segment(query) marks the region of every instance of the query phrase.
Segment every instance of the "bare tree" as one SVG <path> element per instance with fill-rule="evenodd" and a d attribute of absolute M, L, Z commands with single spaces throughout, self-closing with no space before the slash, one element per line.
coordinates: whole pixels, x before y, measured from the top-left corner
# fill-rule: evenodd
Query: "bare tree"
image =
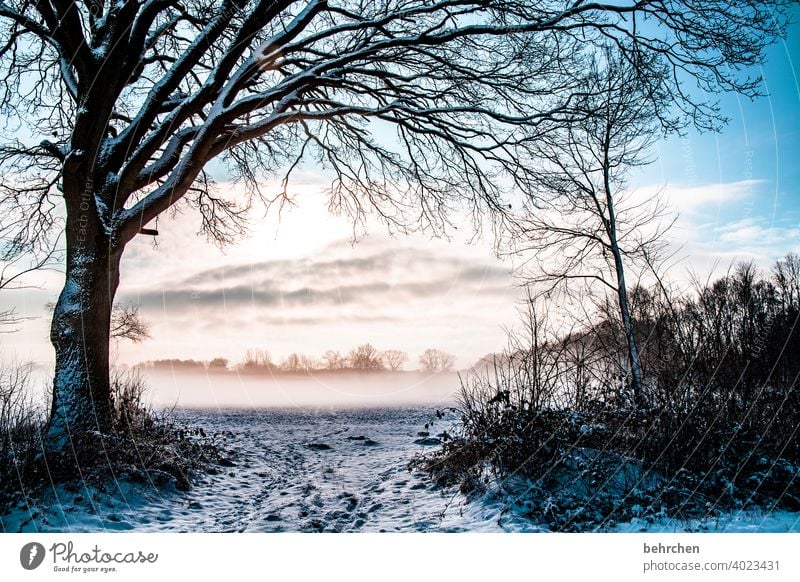
<path fill-rule="evenodd" d="M 304 354 L 301 357 L 301 365 L 303 370 L 307 372 L 318 370 L 320 368 L 321 364 L 320 360 L 317 357 Z"/>
<path fill-rule="evenodd" d="M 30 272 L 52 268 L 57 265 L 58 253 L 52 246 L 39 255 L 26 262 L 25 257 L 6 252 L 5 256 L 0 255 L 0 262 L 2 266 L 0 270 L 0 291 L 7 290 L 21 290 L 31 287 L 22 283 L 21 279 Z M 12 333 L 18 330 L 16 326 L 28 318 L 20 317 L 17 313 L 15 308 L 0 311 L 0 333 Z M 2 230 L 2 221 L 0 221 L 0 233 Z"/>
<path fill-rule="evenodd" d="M 287 372 L 297 372 L 302 370 L 301 356 L 296 353 L 292 353 L 288 356 L 281 362 L 280 367 L 281 370 Z"/>
<path fill-rule="evenodd" d="M 656 255 L 664 233 L 671 221 L 664 221 L 665 209 L 657 196 L 634 200 L 626 188 L 626 175 L 632 168 L 650 162 L 649 150 L 664 130 L 658 112 L 670 100 L 663 79 L 670 71 L 651 62 L 648 66 L 655 76 L 646 83 L 639 82 L 637 72 L 620 53 L 608 51 L 590 65 L 585 97 L 580 106 L 585 112 L 584 118 L 558 131 L 547 143 L 539 142 L 539 159 L 546 161 L 536 178 L 537 189 L 533 194 L 523 240 L 519 249 L 537 258 L 537 266 L 529 273 L 533 282 L 543 284 L 543 293 L 550 293 L 558 284 L 568 288 L 576 282 L 586 282 L 592 291 L 597 283 L 613 294 L 627 345 L 630 387 L 635 403 L 642 405 L 642 375 L 628 295 L 626 268 L 635 264 L 643 266 Z"/>
<path fill-rule="evenodd" d="M 381 355 L 383 361 L 391 371 L 396 371 L 400 370 L 409 358 L 408 354 L 406 352 L 399 350 L 384 350 Z"/>
<path fill-rule="evenodd" d="M 346 357 L 342 356 L 340 352 L 333 350 L 327 350 L 322 357 L 322 360 L 327 370 L 339 370 L 345 368 L 347 364 L 347 360 Z"/>
<path fill-rule="evenodd" d="M 435 373 L 449 371 L 455 363 L 456 358 L 451 354 L 439 349 L 430 348 L 425 350 L 419 359 L 420 367 L 421 371 L 429 373 Z"/>
<path fill-rule="evenodd" d="M 273 364 L 272 356 L 268 350 L 253 348 L 255 349 L 248 349 L 240 366 L 243 371 L 250 372 L 271 372 L 277 369 L 277 365 Z"/>
<path fill-rule="evenodd" d="M 304 354 L 292 353 L 280 364 L 280 370 L 293 373 L 300 372 L 309 372 L 318 368 L 319 362 L 313 357 Z"/>
<path fill-rule="evenodd" d="M 800 256 L 796 253 L 790 252 L 783 258 L 777 261 L 773 268 L 773 276 L 781 298 L 785 306 L 790 305 L 796 305 L 800 304 Z"/>
<path fill-rule="evenodd" d="M 376 371 L 384 369 L 384 363 L 382 359 L 381 354 L 375 347 L 368 343 L 352 349 L 348 355 L 347 360 L 350 367 L 356 370 L 363 371 Z"/>
<path fill-rule="evenodd" d="M 150 326 L 142 317 L 140 313 L 140 306 L 132 303 L 128 303 L 120 305 L 115 304 L 112 309 L 109 337 L 113 339 L 125 339 L 135 343 L 139 343 L 150 338 Z M 51 313 L 55 310 L 57 304 L 50 302 L 45 304 L 45 309 Z"/>
<path fill-rule="evenodd" d="M 743 69 L 761 62 L 763 48 L 784 30 L 792 0 L 623 0 L 618 2 L 467 0 L 310 0 L 302 2 L 287 0 L 113 0 L 5 0 L 0 6 L 0 108 L 8 116 L 0 158 L 0 229 L 8 257 L 40 253 L 64 234 L 66 279 L 50 327 L 56 357 L 53 402 L 47 440 L 50 451 L 67 450 L 68 437 L 110 429 L 111 409 L 108 354 L 111 314 L 124 248 L 135 236 L 156 234 L 150 223 L 167 211 L 189 206 L 199 209 L 202 231 L 219 243 L 234 241 L 246 226 L 246 212 L 253 201 L 283 200 L 291 173 L 303 159 L 315 160 L 332 171 L 331 207 L 361 217 L 370 207 L 401 229 L 412 226 L 405 217 L 438 228 L 445 226 L 450 209 L 467 207 L 476 216 L 507 211 L 506 188 L 530 186 L 530 146 L 574 118 L 574 99 L 582 90 L 586 57 L 602 46 L 622 44 L 642 80 L 650 75 L 638 54 L 654 55 L 675 74 L 666 78 L 673 111 L 701 127 L 715 127 L 720 117 L 703 95 L 723 89 L 755 94 L 760 80 L 743 75 Z M 224 157 L 233 176 L 248 185 L 247 196 L 233 200 L 215 186 L 203 168 L 215 157 Z M 263 191 L 259 177 L 278 174 L 285 180 L 281 192 Z M 685 90 L 684 79 L 695 80 L 701 90 L 697 95 Z M 380 128 L 392 128 L 397 138 L 373 137 Z"/>
<path fill-rule="evenodd" d="M 138 343 L 150 338 L 149 326 L 141 317 L 138 305 L 132 304 L 124 304 L 122 305 L 115 305 L 112 310 L 111 318 L 110 333 L 110 338 L 125 339 Z"/>

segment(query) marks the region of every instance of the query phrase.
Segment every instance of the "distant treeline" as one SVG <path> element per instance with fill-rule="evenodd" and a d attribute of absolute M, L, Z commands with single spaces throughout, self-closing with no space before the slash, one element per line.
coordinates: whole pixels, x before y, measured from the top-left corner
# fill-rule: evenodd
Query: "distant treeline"
<path fill-rule="evenodd" d="M 296 374 L 358 372 L 402 372 L 409 359 L 408 353 L 400 350 L 392 349 L 382 351 L 367 343 L 353 348 L 346 354 L 333 350 L 328 350 L 320 357 L 299 353 L 292 353 L 280 362 L 275 362 L 269 351 L 262 349 L 248 349 L 242 361 L 235 363 L 226 358 L 218 357 L 206 361 L 190 359 L 160 359 L 140 363 L 139 367 L 158 369 L 205 370 L 212 372 L 234 372 L 250 374 Z M 419 371 L 430 373 L 445 372 L 451 370 L 456 360 L 455 356 L 439 349 L 428 348 L 419 357 Z"/>

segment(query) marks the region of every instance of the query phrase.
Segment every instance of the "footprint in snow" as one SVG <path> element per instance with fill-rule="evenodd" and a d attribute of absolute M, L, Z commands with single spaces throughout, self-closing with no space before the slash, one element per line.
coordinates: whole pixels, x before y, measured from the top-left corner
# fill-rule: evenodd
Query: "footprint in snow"
<path fill-rule="evenodd" d="M 309 443 L 306 445 L 309 449 L 321 451 L 322 450 L 331 450 L 331 446 L 325 443 Z"/>

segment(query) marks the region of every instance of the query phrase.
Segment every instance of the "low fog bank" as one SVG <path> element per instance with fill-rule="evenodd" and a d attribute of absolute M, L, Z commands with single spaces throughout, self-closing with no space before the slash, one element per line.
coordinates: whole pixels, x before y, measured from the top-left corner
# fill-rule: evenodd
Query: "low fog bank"
<path fill-rule="evenodd" d="M 455 404 L 455 396 L 460 386 L 457 373 L 428 374 L 411 372 L 397 373 L 294 375 L 267 376 L 208 373 L 200 370 L 196 371 L 139 369 L 150 387 L 150 400 L 155 407 L 208 408 L 286 408 L 299 407 L 360 408 L 422 405 L 429 406 L 450 406 Z"/>

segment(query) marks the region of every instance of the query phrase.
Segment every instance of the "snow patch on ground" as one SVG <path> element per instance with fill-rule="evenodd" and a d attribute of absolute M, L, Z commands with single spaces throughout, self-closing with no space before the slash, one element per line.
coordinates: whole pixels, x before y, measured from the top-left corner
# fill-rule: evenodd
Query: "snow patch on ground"
<path fill-rule="evenodd" d="M 703 519 L 681 520 L 660 519 L 651 523 L 644 519 L 636 518 L 629 523 L 619 524 L 609 531 L 630 532 L 664 533 L 687 532 L 742 533 L 775 533 L 800 532 L 800 514 L 786 511 L 768 512 L 750 510 L 742 512 L 729 512 L 716 516 Z"/>
<path fill-rule="evenodd" d="M 440 435 L 457 421 L 453 414 L 437 421 L 432 429 L 424 426 L 435 417 L 435 408 L 354 409 L 296 409 L 178 411 L 181 422 L 221 436 L 232 466 L 218 466 L 216 474 L 201 475 L 190 492 L 163 490 L 125 482 L 109 483 L 105 489 L 55 487 L 35 505 L 20 504 L 8 515 L 0 517 L 0 529 L 9 532 L 94 532 L 103 531 L 176 532 L 431 532 L 533 532 L 546 530 L 524 517 L 524 507 L 515 505 L 508 491 L 491 486 L 469 500 L 455 489 L 441 490 L 424 474 L 407 468 L 414 456 L 429 451 L 439 443 Z M 773 532 L 800 531 L 800 515 L 780 512 L 769 514 L 732 514 L 702 521 L 676 522 L 665 520 L 650 522 L 637 518 L 626 524 L 616 524 L 610 531 L 768 531 Z"/>

